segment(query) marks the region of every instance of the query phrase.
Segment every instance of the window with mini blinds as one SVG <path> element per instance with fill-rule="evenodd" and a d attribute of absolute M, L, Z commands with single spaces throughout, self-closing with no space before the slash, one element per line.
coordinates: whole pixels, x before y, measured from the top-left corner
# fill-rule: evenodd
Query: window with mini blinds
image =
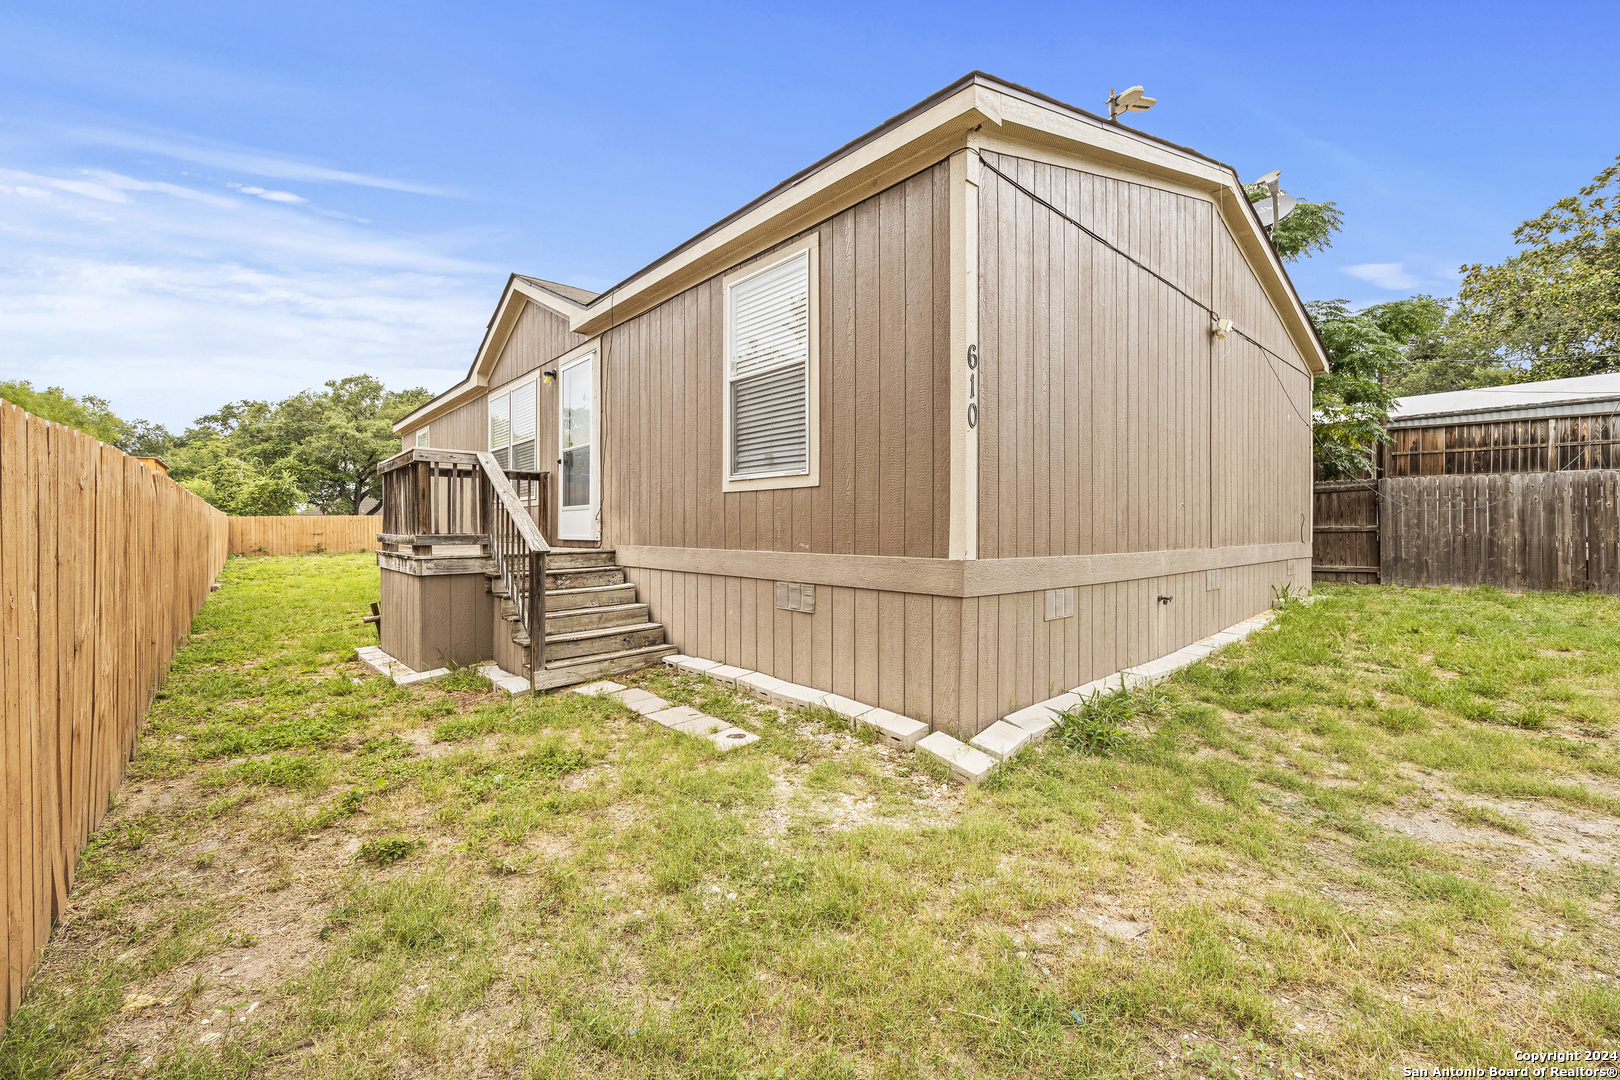
<path fill-rule="evenodd" d="M 536 469 L 536 413 L 535 384 L 532 380 L 505 392 L 491 396 L 488 401 L 489 447 L 493 457 L 503 470 L 530 471 Z"/>
<path fill-rule="evenodd" d="M 727 476 L 733 481 L 809 475 L 813 472 L 812 407 L 814 348 L 812 294 L 814 247 L 808 247 L 726 286 L 726 362 Z"/>

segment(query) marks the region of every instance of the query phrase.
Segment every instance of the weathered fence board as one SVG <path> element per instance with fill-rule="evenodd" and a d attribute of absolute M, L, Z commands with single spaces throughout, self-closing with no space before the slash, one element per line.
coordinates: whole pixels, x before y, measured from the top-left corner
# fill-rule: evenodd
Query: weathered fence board
<path fill-rule="evenodd" d="M 110 792 L 119 784 L 145 707 L 227 554 L 226 517 L 177 484 L 84 434 L 42 420 L 0 402 L 0 677 L 5 680 L 0 725 L 0 956 L 6 971 L 0 986 L 0 1026 L 20 1002 L 35 956 L 67 901 L 78 853 L 105 811 Z"/>
<path fill-rule="evenodd" d="M 374 550 L 382 522 L 380 516 L 284 516 L 280 517 L 229 517 L 230 554 L 283 555 L 322 552 L 358 552 Z"/>
<path fill-rule="evenodd" d="M 1313 580 L 1320 582 L 1351 582 L 1374 584 L 1379 581 L 1379 516 L 1377 482 L 1370 480 L 1318 481 L 1315 485 L 1315 508 L 1313 532 Z"/>
<path fill-rule="evenodd" d="M 1381 521 L 1380 582 L 1398 585 L 1492 585 L 1512 590 L 1592 590 L 1620 594 L 1620 523 L 1617 519 L 1620 469 L 1508 474 L 1449 475 L 1388 478 L 1378 481 Z"/>

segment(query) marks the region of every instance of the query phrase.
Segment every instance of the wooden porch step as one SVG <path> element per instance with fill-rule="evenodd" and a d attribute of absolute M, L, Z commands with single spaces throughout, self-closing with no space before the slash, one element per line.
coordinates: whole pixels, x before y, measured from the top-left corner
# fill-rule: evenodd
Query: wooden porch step
<path fill-rule="evenodd" d="M 641 624 L 649 621 L 649 606 L 645 603 L 627 603 L 548 612 L 546 618 L 546 630 L 548 634 L 560 634 L 586 630 L 597 627 Z"/>
<path fill-rule="evenodd" d="M 570 612 L 585 608 L 636 603 L 637 591 L 633 584 L 621 583 L 609 585 L 562 589 L 548 589 L 546 595 L 546 609 L 548 616 L 561 612 Z"/>
<path fill-rule="evenodd" d="M 584 566 L 569 568 L 553 568 L 548 565 L 546 572 L 546 589 L 563 589 L 622 584 L 626 581 L 623 569 L 613 565 L 603 566 Z"/>
<path fill-rule="evenodd" d="M 615 566 L 615 554 L 613 549 L 561 549 L 555 548 L 546 555 L 547 569 L 571 569 L 585 567 Z"/>
<path fill-rule="evenodd" d="M 581 657 L 547 663 L 544 670 L 535 674 L 534 684 L 537 689 L 549 689 L 626 673 L 645 667 L 677 652 L 674 646 L 665 644 L 610 654 Z"/>
<path fill-rule="evenodd" d="M 574 633 L 548 634 L 545 640 L 545 656 L 548 663 L 581 656 L 623 652 L 663 644 L 665 639 L 664 626 L 659 623 L 648 622 L 636 625 L 600 627 Z"/>

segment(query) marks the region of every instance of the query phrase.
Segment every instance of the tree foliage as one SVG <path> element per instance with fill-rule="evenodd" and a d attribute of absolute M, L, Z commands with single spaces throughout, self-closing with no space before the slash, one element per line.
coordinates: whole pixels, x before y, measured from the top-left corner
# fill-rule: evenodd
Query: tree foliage
<path fill-rule="evenodd" d="M 9 401 L 35 416 L 76 429 L 104 442 L 121 447 L 132 426 L 114 414 L 107 400 L 91 395 L 72 397 L 61 386 L 36 390 L 28 380 L 11 382 L 0 382 L 0 398 Z"/>
<path fill-rule="evenodd" d="M 1313 253 L 1325 250 L 1331 245 L 1334 234 L 1342 230 L 1343 215 L 1334 202 L 1312 203 L 1299 200 L 1293 209 L 1273 231 L 1272 242 L 1280 258 L 1290 263 Z M 1261 185 L 1250 185 L 1245 189 L 1251 203 L 1257 203 L 1270 198 L 1269 190 Z"/>
<path fill-rule="evenodd" d="M 1620 281 L 1620 161 L 1620 156 L 1575 195 L 1560 199 L 1542 215 L 1519 226 L 1513 236 L 1521 251 L 1497 265 L 1464 265 L 1458 303 L 1448 328 L 1459 349 L 1518 369 L 1524 378 L 1535 380 L 1568 377 L 1620 370 Z"/>
<path fill-rule="evenodd" d="M 268 514 L 288 511 L 241 508 L 250 506 L 284 505 L 288 497 L 330 514 L 356 513 L 367 496 L 381 497 L 375 466 L 400 448 L 391 424 L 432 398 L 425 389 L 391 391 L 369 374 L 325 382 L 323 390 L 310 390 L 277 402 L 240 400 L 199 418 L 171 450 L 172 475 L 227 512 Z"/>
<path fill-rule="evenodd" d="M 1387 385 L 1388 378 L 1398 367 L 1403 357 L 1400 333 L 1409 331 L 1421 316 L 1410 308 L 1380 305 L 1388 309 L 1376 317 L 1372 312 L 1352 313 L 1344 300 L 1310 301 L 1306 306 L 1329 356 L 1330 371 L 1315 378 L 1313 385 L 1313 442 L 1316 461 L 1323 479 L 1358 476 L 1374 468 L 1378 444 L 1389 440 L 1385 426 L 1394 397 Z"/>

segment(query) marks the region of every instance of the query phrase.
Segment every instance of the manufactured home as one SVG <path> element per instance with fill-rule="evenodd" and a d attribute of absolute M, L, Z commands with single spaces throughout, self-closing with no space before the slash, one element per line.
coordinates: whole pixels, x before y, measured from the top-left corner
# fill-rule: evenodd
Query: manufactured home
<path fill-rule="evenodd" d="M 531 276 L 510 277 L 465 379 L 401 421 L 402 453 L 384 464 L 382 648 L 415 669 L 490 658 L 541 690 L 632 669 L 676 651 L 843 695 L 966 737 L 1020 707 L 1171 652 L 1268 608 L 1275 588 L 1311 581 L 1311 382 L 1327 365 L 1322 346 L 1232 167 L 983 73 L 973 73 L 859 137 L 600 294 Z"/>

